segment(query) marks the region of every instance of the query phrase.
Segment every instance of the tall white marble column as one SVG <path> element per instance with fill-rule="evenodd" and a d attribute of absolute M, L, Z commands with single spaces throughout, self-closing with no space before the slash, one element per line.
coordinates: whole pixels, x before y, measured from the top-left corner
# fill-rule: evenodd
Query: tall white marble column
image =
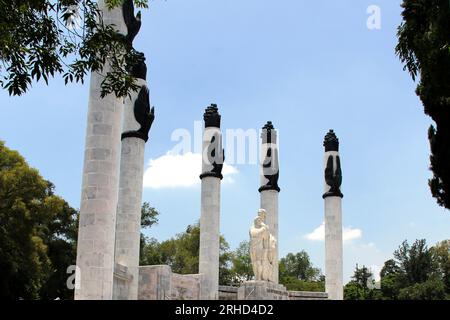
<path fill-rule="evenodd" d="M 137 300 L 138 296 L 139 265 L 142 197 L 143 188 L 144 160 L 145 144 L 148 140 L 148 134 L 154 119 L 154 108 L 150 109 L 149 93 L 145 77 L 146 72 L 142 72 L 141 76 L 137 75 L 140 89 L 125 100 L 124 119 L 124 125 L 122 137 L 119 195 L 117 213 L 115 248 L 115 266 L 126 267 L 128 275 L 131 279 L 126 288 L 121 288 L 121 280 L 115 277 L 114 299 Z M 140 67 L 146 69 L 144 62 Z"/>
<path fill-rule="evenodd" d="M 278 240 L 279 242 L 278 235 L 278 200 L 280 189 L 278 185 L 279 171 L 277 132 L 274 128 L 272 122 L 269 121 L 262 129 L 261 139 L 262 138 L 261 150 L 260 181 L 260 186 L 259 190 L 260 194 L 260 208 L 265 209 L 267 215 L 266 220 L 269 227 L 270 233 L 274 236 L 277 241 L 276 250 L 276 258 L 274 262 L 274 273 L 272 278 L 277 285 L 279 279 L 278 262 Z"/>
<path fill-rule="evenodd" d="M 140 53 L 142 60 L 134 65 L 129 72 L 137 81 L 138 89 L 125 99 L 121 154 L 120 172 L 119 193 L 116 222 L 115 255 L 115 266 L 119 272 L 115 273 L 113 299 L 137 300 L 138 296 L 139 265 L 142 199 L 143 185 L 145 144 L 148 140 L 148 134 L 154 120 L 154 109 L 150 107 L 150 98 L 146 80 L 147 70 L 144 54 Z M 127 37 L 128 50 L 133 49 L 133 41 L 140 29 L 141 24 L 140 16 L 135 17 L 133 0 L 126 0 L 123 5 L 124 17 L 128 30 Z M 120 275 L 120 270 L 126 270 L 126 281 Z"/>
<path fill-rule="evenodd" d="M 325 286 L 329 299 L 336 300 L 343 300 L 343 249 L 342 226 L 342 209 L 341 204 L 343 196 L 340 190 L 342 179 L 342 175 L 339 152 L 339 141 L 332 129 L 325 135 L 324 145 L 325 149 L 324 164 L 325 171 L 324 178 L 324 193 L 323 197 L 325 205 Z"/>
<path fill-rule="evenodd" d="M 213 104 L 207 108 L 204 115 L 205 127 L 203 138 L 203 143 L 201 185 L 201 208 L 200 229 L 199 272 L 202 276 L 201 291 L 201 299 L 208 300 L 218 300 L 219 280 L 220 229 L 220 193 L 222 174 L 222 170 L 224 159 L 224 152 L 222 146 L 222 136 L 220 128 L 221 117 L 219 113 L 216 105 Z"/>
<path fill-rule="evenodd" d="M 118 192 L 118 180 L 121 130 L 123 106 L 123 99 L 116 97 L 113 93 L 101 99 L 101 83 L 108 69 L 106 65 L 102 74 L 93 72 L 91 76 L 85 148 L 80 215 L 77 249 L 77 266 L 76 281 L 79 286 L 75 291 L 75 299 L 91 299 L 95 300 L 112 299 L 113 285 L 114 245 L 115 221 Z M 121 7 L 111 10 L 107 9 L 103 0 L 99 0 L 98 5 L 103 14 L 104 24 L 114 24 L 120 33 L 125 34 L 126 30 Z"/>

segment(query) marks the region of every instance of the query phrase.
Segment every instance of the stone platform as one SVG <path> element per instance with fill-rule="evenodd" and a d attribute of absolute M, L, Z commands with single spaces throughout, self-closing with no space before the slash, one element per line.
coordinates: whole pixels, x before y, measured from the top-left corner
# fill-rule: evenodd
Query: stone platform
<path fill-rule="evenodd" d="M 182 275 L 173 273 L 170 267 L 166 265 L 139 266 L 139 285 L 138 300 L 201 300 L 201 294 L 202 277 L 200 274 Z M 219 286 L 218 291 L 218 298 L 221 300 L 328 300 L 328 294 L 323 292 L 289 291 L 282 285 L 266 281 L 247 281 L 238 286 Z M 129 283 L 132 278 L 128 272 L 126 267 L 116 264 L 114 274 L 115 282 L 115 294 L 114 299 L 119 300 L 124 300 L 128 298 Z"/>
<path fill-rule="evenodd" d="M 246 281 L 239 287 L 238 292 L 238 300 L 289 300 L 289 293 L 286 288 L 282 285 L 266 281 Z"/>
<path fill-rule="evenodd" d="M 324 292 L 320 292 L 300 291 L 289 291 L 289 300 L 328 300 L 328 294 Z"/>

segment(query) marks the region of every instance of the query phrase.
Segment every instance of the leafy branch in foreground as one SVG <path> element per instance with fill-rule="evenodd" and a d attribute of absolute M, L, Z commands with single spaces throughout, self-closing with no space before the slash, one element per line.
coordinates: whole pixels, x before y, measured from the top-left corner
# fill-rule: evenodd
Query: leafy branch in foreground
<path fill-rule="evenodd" d="M 433 178 L 429 180 L 429 185 L 432 195 L 436 198 L 439 205 L 450 209 L 450 2 L 446 0 L 403 0 L 402 7 L 403 22 L 398 29 L 398 44 L 396 48 L 397 54 L 404 65 L 404 69 L 408 70 L 413 80 L 420 76 L 420 81 L 417 87 L 416 92 L 423 104 L 425 114 L 429 115 L 435 122 L 437 126 L 430 126 L 428 134 L 431 149 L 430 168 L 433 173 Z"/>
<path fill-rule="evenodd" d="M 121 98 L 138 89 L 133 77 L 126 71 L 143 59 L 142 54 L 127 46 L 126 36 L 118 33 L 114 26 L 105 24 L 103 20 L 102 12 L 96 2 L 92 0 L 0 0 L 0 86 L 11 95 L 19 96 L 27 92 L 34 82 L 44 81 L 48 85 L 48 80 L 58 74 L 62 75 L 66 85 L 70 82 L 78 82 L 83 83 L 86 75 L 90 72 L 103 72 L 105 77 L 102 83 L 101 93 L 102 97 L 112 93 Z M 138 7 L 147 8 L 149 0 L 104 0 L 107 7 L 111 9 L 123 4 L 123 1 L 132 1 Z"/>

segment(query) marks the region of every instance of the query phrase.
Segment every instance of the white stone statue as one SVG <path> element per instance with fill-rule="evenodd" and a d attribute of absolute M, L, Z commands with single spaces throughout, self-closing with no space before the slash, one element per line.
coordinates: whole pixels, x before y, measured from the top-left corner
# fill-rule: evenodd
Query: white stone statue
<path fill-rule="evenodd" d="M 258 215 L 254 220 L 254 222 L 250 230 L 250 253 L 253 269 L 255 276 L 255 280 L 260 281 L 266 281 L 275 282 L 274 277 L 274 264 L 276 260 L 276 244 L 277 240 L 275 238 L 270 232 L 268 225 L 266 223 L 266 212 L 263 208 L 258 211 Z"/>

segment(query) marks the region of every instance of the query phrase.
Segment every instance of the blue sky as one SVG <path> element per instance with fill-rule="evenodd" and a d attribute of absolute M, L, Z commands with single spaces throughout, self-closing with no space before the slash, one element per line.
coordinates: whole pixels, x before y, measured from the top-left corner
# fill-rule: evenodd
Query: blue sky
<path fill-rule="evenodd" d="M 401 20 L 400 0 L 343 1 L 258 1 L 154 0 L 143 14 L 143 27 L 135 43 L 137 49 L 145 52 L 148 60 L 151 99 L 156 108 L 157 115 L 146 151 L 146 169 L 152 159 L 164 167 L 166 154 L 177 144 L 170 139 L 173 131 L 182 128 L 193 131 L 195 121 L 201 121 L 204 108 L 211 103 L 218 103 L 224 129 L 258 129 L 269 119 L 279 129 L 280 151 L 280 254 L 307 250 L 316 266 L 323 268 L 324 242 L 317 240 L 323 219 L 322 180 L 323 137 L 330 128 L 334 128 L 340 140 L 343 177 L 343 219 L 347 237 L 344 247 L 345 279 L 349 279 L 356 263 L 380 267 L 404 239 L 426 238 L 431 245 L 449 237 L 450 214 L 436 204 L 429 191 L 427 181 L 431 174 L 428 168 L 429 151 L 427 129 L 431 123 L 414 92 L 415 86 L 394 53 L 396 29 Z M 88 85 L 64 85 L 60 78 L 51 81 L 49 87 L 37 83 L 24 97 L 9 97 L 6 92 L 0 92 L 0 137 L 10 148 L 20 151 L 32 166 L 38 168 L 43 176 L 55 183 L 57 192 L 75 207 L 79 207 L 88 92 Z M 234 172 L 222 187 L 221 231 L 233 248 L 248 237 L 248 229 L 259 205 L 257 164 L 234 165 Z M 161 211 L 160 224 L 149 231 L 148 235 L 164 240 L 180 232 L 200 218 L 200 187 L 197 183 L 186 186 L 154 186 L 144 188 L 144 199 Z M 381 30 L 369 30 L 366 25 L 368 5 L 381 7 Z"/>

